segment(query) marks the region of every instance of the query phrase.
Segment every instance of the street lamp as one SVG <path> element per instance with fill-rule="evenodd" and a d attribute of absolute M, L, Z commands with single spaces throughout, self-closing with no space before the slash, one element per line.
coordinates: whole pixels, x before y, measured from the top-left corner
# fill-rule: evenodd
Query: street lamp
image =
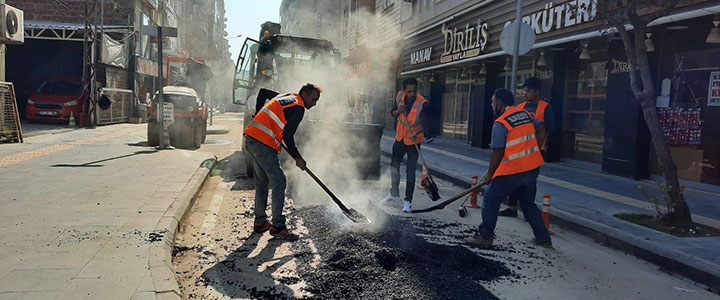
<path fill-rule="evenodd" d="M 242 34 L 239 34 L 239 35 L 228 38 L 228 40 L 236 38 L 238 38 L 242 37 Z"/>

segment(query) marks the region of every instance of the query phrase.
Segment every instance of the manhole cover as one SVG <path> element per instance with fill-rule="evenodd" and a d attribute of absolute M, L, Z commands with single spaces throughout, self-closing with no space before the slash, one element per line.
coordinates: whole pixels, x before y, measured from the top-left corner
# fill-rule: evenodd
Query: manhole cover
<path fill-rule="evenodd" d="M 208 139 L 202 144 L 211 145 L 224 145 L 232 143 L 233 142 L 228 140 L 214 139 Z"/>

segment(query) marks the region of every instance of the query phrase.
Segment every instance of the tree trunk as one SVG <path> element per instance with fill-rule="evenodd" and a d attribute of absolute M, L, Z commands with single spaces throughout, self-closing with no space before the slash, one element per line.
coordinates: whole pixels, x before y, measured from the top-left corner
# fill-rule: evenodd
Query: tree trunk
<path fill-rule="evenodd" d="M 648 127 L 652 140 L 652 142 L 661 172 L 665 179 L 665 184 L 671 188 L 667 191 L 669 197 L 671 212 L 663 217 L 663 220 L 669 224 L 684 227 L 692 225 L 691 215 L 681 190 L 677 173 L 677 168 L 673 160 L 665 139 L 663 131 L 658 119 L 654 95 L 649 95 L 641 103 L 644 119 Z"/>
<path fill-rule="evenodd" d="M 644 43 L 647 20 L 643 20 L 634 15 L 629 18 L 634 28 L 631 36 L 622 23 L 615 26 L 622 38 L 625 51 L 631 67 L 630 71 L 631 87 L 636 99 L 640 103 L 644 119 L 648 127 L 657 159 L 666 183 L 670 211 L 662 217 L 662 221 L 673 226 L 688 227 L 692 225 L 691 214 L 684 198 L 677 173 L 677 168 L 673 160 L 665 139 L 663 131 L 658 119 L 656 107 L 656 92 Z"/>

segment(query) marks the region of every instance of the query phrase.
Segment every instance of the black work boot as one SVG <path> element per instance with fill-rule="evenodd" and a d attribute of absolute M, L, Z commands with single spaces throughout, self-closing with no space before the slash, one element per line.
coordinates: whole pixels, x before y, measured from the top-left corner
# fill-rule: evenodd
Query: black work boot
<path fill-rule="evenodd" d="M 499 216 L 508 217 L 518 217 L 518 213 L 517 210 L 513 210 L 509 208 L 506 209 L 500 212 Z"/>

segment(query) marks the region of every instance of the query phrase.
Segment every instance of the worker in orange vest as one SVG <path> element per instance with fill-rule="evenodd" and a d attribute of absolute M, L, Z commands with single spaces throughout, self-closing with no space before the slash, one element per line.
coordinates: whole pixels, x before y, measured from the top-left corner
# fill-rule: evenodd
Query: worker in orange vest
<path fill-rule="evenodd" d="M 428 112 L 427 108 L 429 101 L 417 92 L 417 80 L 414 78 L 408 78 L 402 81 L 403 90 L 398 92 L 391 112 L 392 116 L 397 119 L 396 135 L 392 150 L 391 167 L 391 188 L 390 195 L 380 202 L 387 204 L 391 201 L 399 200 L 400 165 L 405 154 L 407 154 L 406 177 L 405 198 L 403 204 L 403 212 L 410 213 L 415 184 L 415 176 L 419 154 L 418 150 L 424 138 L 424 131 L 422 127 L 422 120 Z M 418 148 L 413 145 L 417 144 Z"/>
<path fill-rule="evenodd" d="M 538 145 L 544 143 L 546 136 L 544 126 L 528 112 L 512 105 L 514 100 L 512 93 L 505 89 L 499 89 L 494 92 L 491 105 L 497 117 L 492 130 L 491 145 L 492 152 L 489 168 L 480 181 L 489 184 L 485 192 L 482 207 L 482 222 L 474 236 L 464 239 L 465 244 L 476 246 L 492 246 L 495 238 L 494 234 L 501 202 L 514 191 L 518 191 L 520 204 L 526 219 L 532 228 L 535 236 L 532 241 L 541 246 L 551 248 L 552 244 L 549 233 L 544 225 L 541 213 L 534 201 L 536 193 L 536 183 L 539 172 L 539 167 L 544 163 Z"/>
<path fill-rule="evenodd" d="M 525 102 L 521 103 L 518 107 L 527 111 L 536 119 L 544 125 L 548 133 L 553 132 L 555 127 L 555 121 L 553 109 L 549 103 L 540 99 L 541 85 L 541 81 L 536 77 L 530 77 L 523 83 Z M 513 217 L 518 217 L 517 208 L 519 195 L 517 193 L 513 193 L 509 196 L 508 203 L 508 208 L 500 212 L 500 216 Z M 540 145 L 541 154 L 545 159 L 545 151 L 547 142 L 547 138 L 544 144 Z"/>
<path fill-rule="evenodd" d="M 280 152 L 283 141 L 288 150 L 288 154 L 295 159 L 297 167 L 304 170 L 306 166 L 306 162 L 300 154 L 294 140 L 294 135 L 304 115 L 306 109 L 310 109 L 317 104 L 322 90 L 314 84 L 308 83 L 300 89 L 299 94 L 287 94 L 277 95 L 263 106 L 257 113 L 244 131 L 247 153 L 253 158 L 255 185 L 255 217 L 253 229 L 254 233 L 262 233 L 269 230 L 271 235 L 279 239 L 296 240 L 298 236 L 289 232 L 286 227 L 285 218 L 282 213 L 284 204 L 286 183 L 286 178 L 280 166 L 278 155 Z M 272 190 L 272 223 L 268 222 L 266 211 L 269 186 Z"/>

